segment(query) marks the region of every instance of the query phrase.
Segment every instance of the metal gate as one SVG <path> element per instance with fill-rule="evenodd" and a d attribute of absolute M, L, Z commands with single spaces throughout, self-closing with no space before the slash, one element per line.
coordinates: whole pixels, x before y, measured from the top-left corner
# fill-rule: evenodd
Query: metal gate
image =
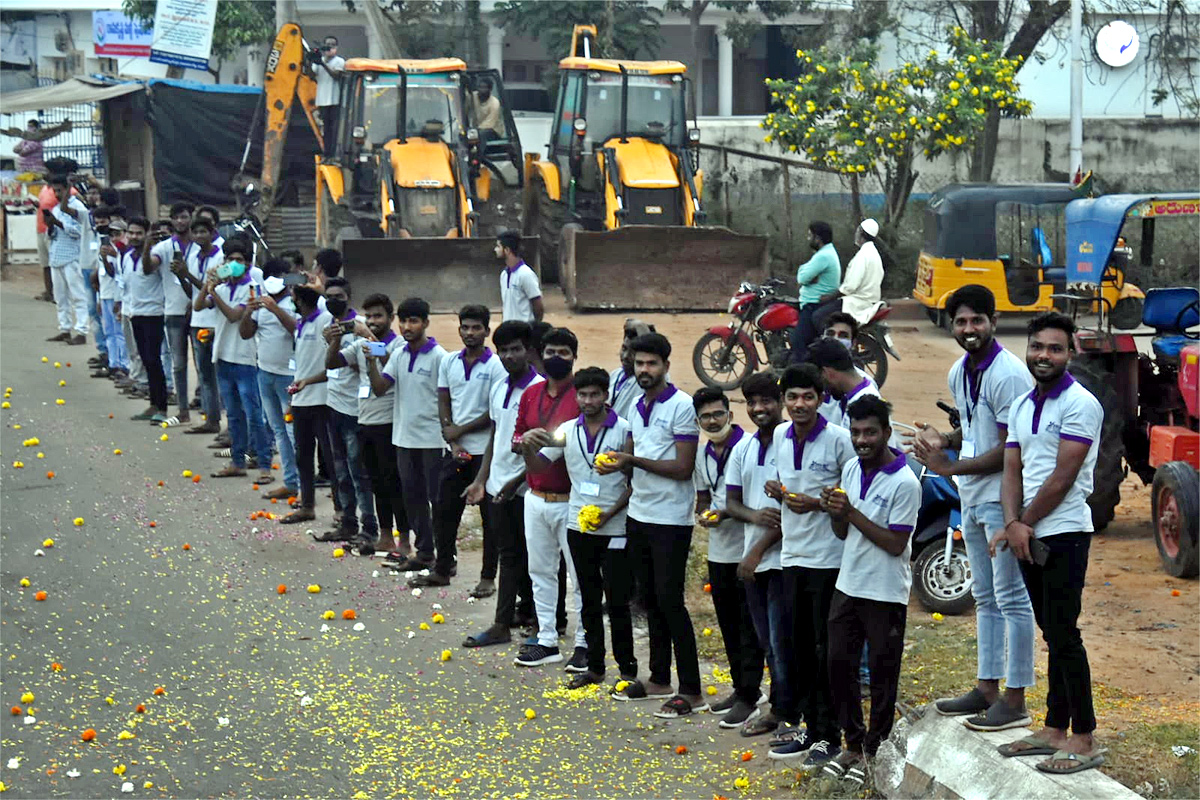
<path fill-rule="evenodd" d="M 85 103 L 71 106 L 50 108 L 37 113 L 37 118 L 42 126 L 55 126 L 70 118 L 73 128 L 46 141 L 43 150 L 43 159 L 48 160 L 55 157 L 67 157 L 76 161 L 81 171 L 89 172 L 101 181 L 107 183 L 103 142 L 103 132 L 99 106 L 95 103 Z M 38 87 L 55 85 L 59 81 L 49 78 L 39 77 Z"/>

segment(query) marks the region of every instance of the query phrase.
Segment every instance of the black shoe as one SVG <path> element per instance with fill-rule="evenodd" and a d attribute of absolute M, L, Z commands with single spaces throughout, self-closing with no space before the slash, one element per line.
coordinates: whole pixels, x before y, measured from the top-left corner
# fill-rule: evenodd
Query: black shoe
<path fill-rule="evenodd" d="M 710 706 L 709 713 L 716 715 L 723 715 L 729 712 L 737 702 L 738 698 L 736 693 L 731 693 L 726 697 Z"/>
<path fill-rule="evenodd" d="M 939 700 L 935 702 L 935 708 L 938 713 L 947 716 L 973 715 L 986 713 L 991 705 L 977 687 L 964 694 L 955 698 Z"/>
<path fill-rule="evenodd" d="M 604 680 L 604 676 L 589 671 L 585 671 L 575 675 L 566 684 L 566 689 L 578 689 L 595 684 L 603 684 Z"/>
<path fill-rule="evenodd" d="M 314 478 L 314 488 L 329 488 L 331 484 L 330 480 L 325 478 Z"/>
<path fill-rule="evenodd" d="M 587 666 L 588 652 L 586 647 L 575 647 L 573 654 L 564 668 L 565 671 L 573 673 L 585 673 L 588 671 Z"/>
<path fill-rule="evenodd" d="M 514 618 L 513 623 L 513 627 L 520 628 L 529 628 L 534 626 L 537 624 L 536 617 L 531 613 L 526 614 L 517 614 Z"/>
<path fill-rule="evenodd" d="M 190 401 L 189 405 L 189 409 L 195 410 L 196 409 L 200 409 L 202 406 L 201 401 L 197 398 L 195 398 Z"/>
<path fill-rule="evenodd" d="M 756 705 L 745 702 L 742 698 L 738 698 L 732 707 L 723 717 L 719 723 L 719 727 L 728 729 L 739 728 L 744 723 L 760 714 L 760 710 Z"/>
<path fill-rule="evenodd" d="M 408 585 L 415 588 L 430 587 L 442 587 L 450 585 L 450 578 L 440 575 L 435 571 L 431 571 L 427 574 L 419 574 L 408 580 Z"/>
<path fill-rule="evenodd" d="M 321 542 L 349 542 L 358 538 L 358 534 L 356 530 L 344 526 L 340 526 L 336 529 L 325 532 L 319 535 L 313 534 L 312 537 L 314 541 Z"/>
<path fill-rule="evenodd" d="M 558 647 L 546 647 L 539 644 L 526 644 L 521 647 L 519 655 L 514 660 L 514 664 L 527 667 L 535 667 L 550 663 L 562 662 L 563 658 Z"/>

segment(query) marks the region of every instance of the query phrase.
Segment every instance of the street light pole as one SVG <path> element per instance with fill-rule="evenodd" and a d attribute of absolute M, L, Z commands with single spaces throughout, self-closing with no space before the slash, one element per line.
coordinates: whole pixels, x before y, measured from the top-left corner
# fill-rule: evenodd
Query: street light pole
<path fill-rule="evenodd" d="M 1074 182 L 1082 178 L 1083 114 L 1082 104 L 1083 96 L 1082 27 L 1082 0 L 1071 0 L 1070 11 L 1070 35 L 1071 57 L 1070 80 L 1070 131 L 1069 152 L 1071 181 Z"/>

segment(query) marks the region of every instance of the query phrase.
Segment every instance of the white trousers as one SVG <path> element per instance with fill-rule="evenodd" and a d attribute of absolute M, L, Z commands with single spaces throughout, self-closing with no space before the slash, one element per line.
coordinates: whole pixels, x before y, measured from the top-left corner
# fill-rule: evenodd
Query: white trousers
<path fill-rule="evenodd" d="M 528 555 L 528 570 L 532 584 L 535 611 L 538 622 L 537 640 L 541 646 L 558 647 L 557 620 L 558 579 L 560 558 L 565 556 L 576 615 L 574 647 L 586 647 L 585 633 L 581 620 L 582 600 L 567 538 L 567 520 L 569 504 L 565 502 L 548 502 L 531 491 L 526 496 L 524 504 L 524 524 Z"/>
<path fill-rule="evenodd" d="M 90 332 L 91 319 L 88 306 L 90 298 L 90 294 L 78 262 L 73 262 L 64 266 L 51 268 L 52 283 L 57 312 L 59 330 L 85 336 Z"/>

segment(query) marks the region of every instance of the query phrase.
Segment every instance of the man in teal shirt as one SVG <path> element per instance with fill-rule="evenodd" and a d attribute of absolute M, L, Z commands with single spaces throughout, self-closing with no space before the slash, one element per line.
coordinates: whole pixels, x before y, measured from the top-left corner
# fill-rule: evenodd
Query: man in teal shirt
<path fill-rule="evenodd" d="M 800 266 L 797 272 L 800 312 L 799 323 L 793 331 L 791 357 L 793 362 L 804 362 L 808 344 L 816 338 L 818 333 L 813 322 L 814 313 L 823 301 L 836 294 L 841 280 L 841 270 L 839 257 L 832 243 L 832 230 L 830 225 L 823 221 L 815 221 L 809 224 L 809 245 L 816 251 L 810 260 Z"/>

